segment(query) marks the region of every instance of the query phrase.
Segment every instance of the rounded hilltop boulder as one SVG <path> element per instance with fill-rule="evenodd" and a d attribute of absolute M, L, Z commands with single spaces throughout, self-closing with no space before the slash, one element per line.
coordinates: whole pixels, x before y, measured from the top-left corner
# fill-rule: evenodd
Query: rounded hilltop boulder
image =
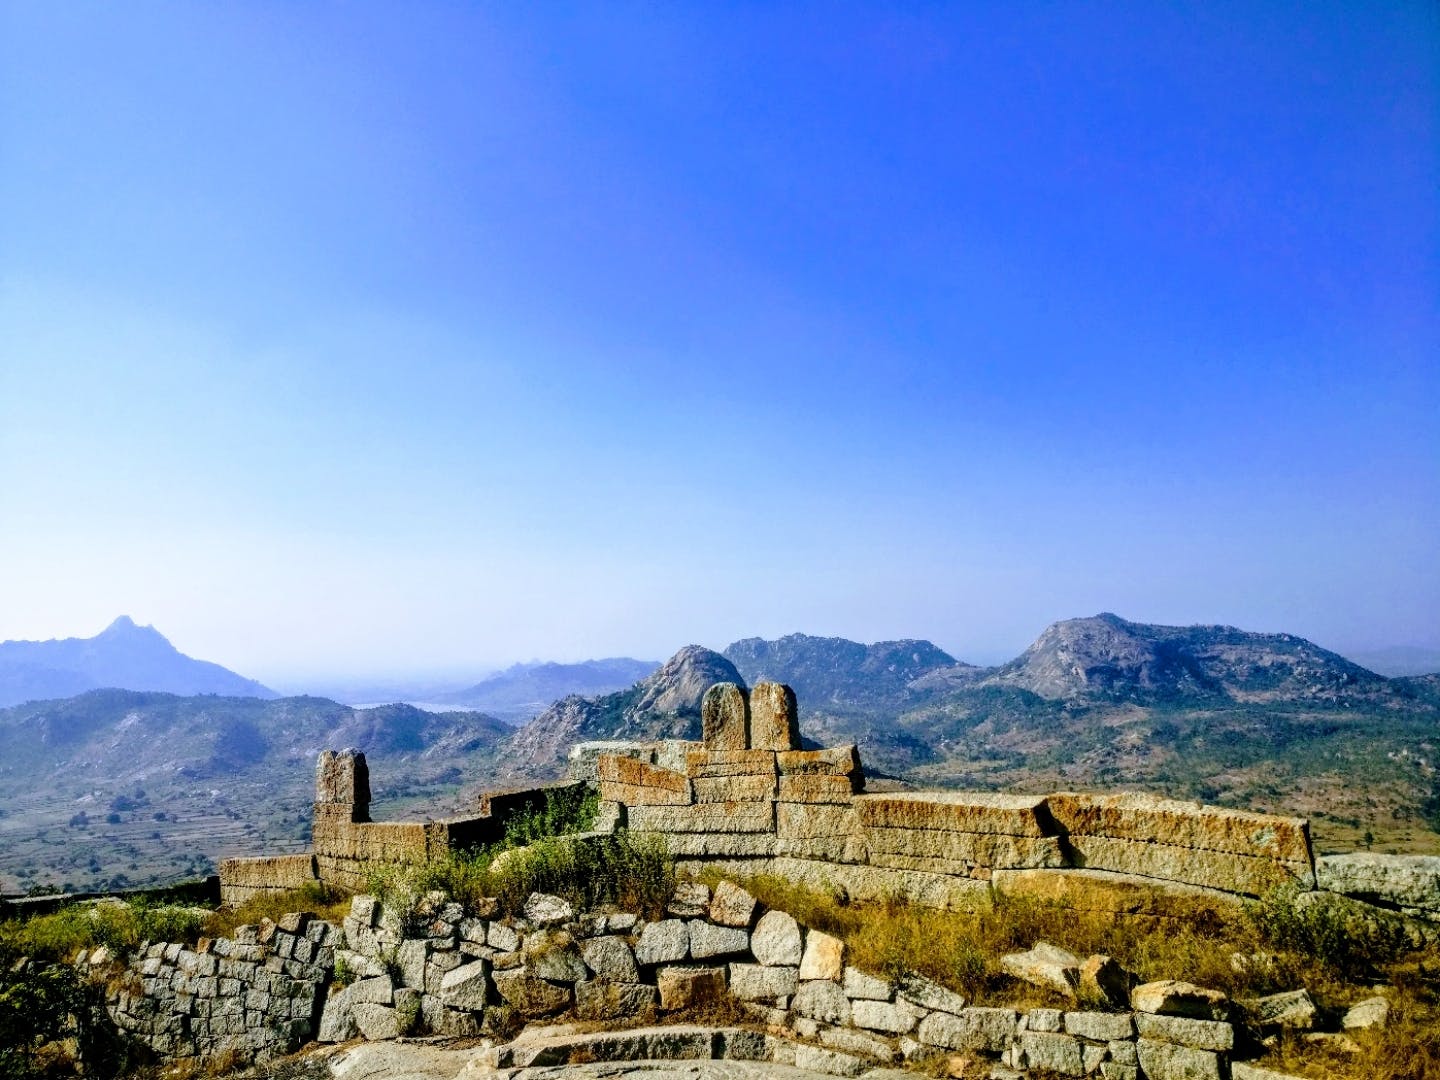
<path fill-rule="evenodd" d="M 688 645 L 677 652 L 656 671 L 628 689 L 597 697 L 570 696 L 557 702 L 517 730 L 501 758 L 505 764 L 499 775 L 503 778 L 537 779 L 562 775 L 569 748 L 576 742 L 594 740 L 701 739 L 701 704 L 708 687 L 720 681 L 745 685 L 735 666 L 721 654 L 697 645 Z"/>

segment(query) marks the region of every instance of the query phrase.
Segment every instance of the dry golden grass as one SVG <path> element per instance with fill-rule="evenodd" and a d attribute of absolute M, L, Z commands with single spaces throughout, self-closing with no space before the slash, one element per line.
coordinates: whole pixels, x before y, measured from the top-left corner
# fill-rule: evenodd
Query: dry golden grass
<path fill-rule="evenodd" d="M 1351 1055 L 1292 1037 L 1261 1062 L 1268 1067 L 1309 1077 L 1347 1077 L 1356 1080 L 1440 1080 L 1440 947 L 1411 951 L 1396 959 L 1379 958 L 1370 978 L 1345 977 L 1346 968 L 1324 957 L 1297 952 L 1271 937 L 1276 925 L 1263 904 L 1239 907 L 1229 916 L 1204 903 L 1174 900 L 1161 918 L 1139 918 L 1070 909 L 1056 904 L 996 896 L 990 905 L 974 912 L 939 911 L 898 900 L 866 904 L 848 902 L 763 875 L 742 882 L 764 905 L 789 912 L 801 922 L 845 939 L 849 964 L 890 977 L 913 970 L 957 991 L 975 1004 L 1066 1007 L 1067 1000 L 1011 979 L 1000 971 L 1000 956 L 1049 940 L 1083 957 L 1096 953 L 1110 955 L 1145 981 L 1175 977 L 1220 990 L 1237 1000 L 1305 987 L 1323 1011 L 1335 1018 L 1354 1002 L 1376 994 L 1376 982 L 1388 984 L 1393 1017 L 1386 1030 L 1353 1034 L 1363 1052 Z M 1232 955 L 1265 956 L 1265 962 L 1248 966 L 1232 964 Z"/>
<path fill-rule="evenodd" d="M 238 926 L 256 924 L 263 919 L 278 921 L 283 915 L 296 912 L 308 912 L 333 923 L 339 924 L 349 912 L 350 894 L 330 887 L 311 885 L 296 890 L 258 896 L 234 908 L 222 908 L 212 913 L 205 921 L 203 929 L 206 935 L 212 937 L 229 936 Z"/>

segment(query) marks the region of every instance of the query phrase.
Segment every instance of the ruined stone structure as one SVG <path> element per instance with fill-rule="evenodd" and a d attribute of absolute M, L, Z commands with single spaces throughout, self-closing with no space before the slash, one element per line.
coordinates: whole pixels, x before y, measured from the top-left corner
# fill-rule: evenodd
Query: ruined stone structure
<path fill-rule="evenodd" d="M 581 743 L 571 752 L 572 781 L 599 787 L 603 827 L 662 836 L 682 871 L 709 867 L 734 875 L 766 873 L 861 900 L 900 895 L 918 903 L 957 908 L 986 903 L 993 893 L 1033 896 L 1077 908 L 1138 916 L 1163 915 L 1168 897 L 1179 895 L 1227 904 L 1288 884 L 1307 891 L 1318 887 L 1306 820 L 1240 811 L 1140 794 L 1067 793 L 1031 795 L 905 790 L 868 792 L 856 746 L 802 750 L 795 694 L 786 686 L 762 682 L 751 689 L 717 683 L 703 697 L 701 741 Z M 354 891 L 364 888 L 367 866 L 432 858 L 500 840 L 509 816 L 543 797 L 544 787 L 486 796 L 474 817 L 418 822 L 371 822 L 368 765 L 359 751 L 324 752 L 318 761 L 313 854 L 224 861 L 220 868 L 223 901 L 234 905 L 262 892 L 281 892 L 315 881 Z M 1319 887 L 1440 923 L 1440 859 L 1333 855 L 1319 861 Z"/>

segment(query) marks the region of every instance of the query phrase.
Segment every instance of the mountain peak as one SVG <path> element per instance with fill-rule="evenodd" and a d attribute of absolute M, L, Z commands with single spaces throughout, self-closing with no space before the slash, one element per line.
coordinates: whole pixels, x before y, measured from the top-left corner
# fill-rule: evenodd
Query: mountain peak
<path fill-rule="evenodd" d="M 129 637 L 140 635 L 163 637 L 152 625 L 140 626 L 128 615 L 122 614 L 112 621 L 99 636 L 108 638 Z"/>

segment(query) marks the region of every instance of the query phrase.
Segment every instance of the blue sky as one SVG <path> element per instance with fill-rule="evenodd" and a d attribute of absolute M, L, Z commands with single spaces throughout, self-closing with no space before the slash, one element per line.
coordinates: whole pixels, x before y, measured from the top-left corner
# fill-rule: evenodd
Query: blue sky
<path fill-rule="evenodd" d="M 465 671 L 526 657 L 665 656 L 679 646 L 801 630 L 863 639 L 923 635 L 968 660 L 1012 656 L 1053 619 L 1113 610 L 1134 619 L 1294 631 L 1337 649 L 1440 643 L 1440 16 L 1433 4 L 705 5 L 0 3 L 0 638 L 90 635 L 122 611 L 156 625 L 186 650 L 275 682 L 315 674 Z"/>

